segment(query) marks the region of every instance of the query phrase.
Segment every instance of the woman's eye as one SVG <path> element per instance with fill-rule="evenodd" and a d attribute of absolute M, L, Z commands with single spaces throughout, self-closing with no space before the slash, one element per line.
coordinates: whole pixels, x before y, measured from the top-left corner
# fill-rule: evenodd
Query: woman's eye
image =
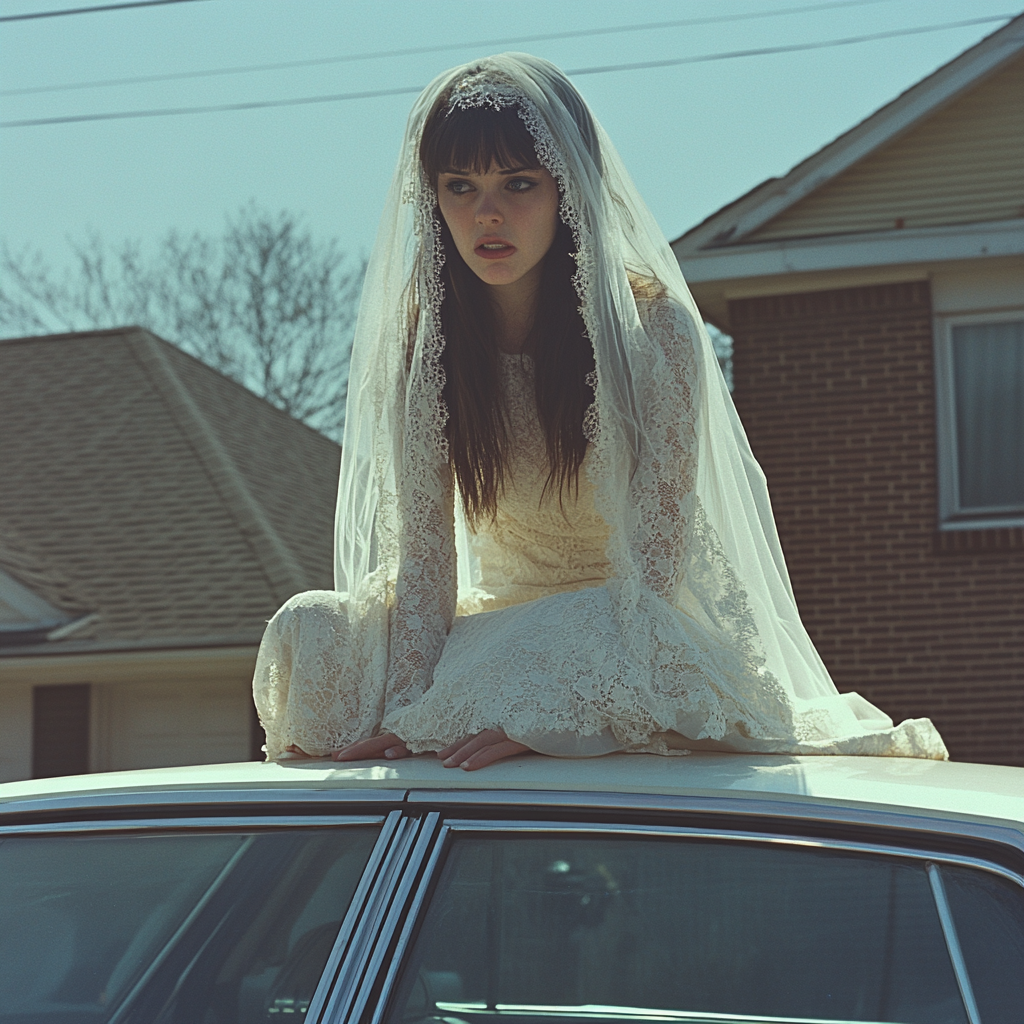
<path fill-rule="evenodd" d="M 472 187 L 467 181 L 450 181 L 445 185 L 446 190 L 453 194 L 458 195 L 464 194 L 472 189 Z"/>
<path fill-rule="evenodd" d="M 536 183 L 528 179 L 516 178 L 518 179 L 511 179 L 506 186 L 512 191 L 519 192 L 524 192 L 532 189 L 536 187 Z"/>

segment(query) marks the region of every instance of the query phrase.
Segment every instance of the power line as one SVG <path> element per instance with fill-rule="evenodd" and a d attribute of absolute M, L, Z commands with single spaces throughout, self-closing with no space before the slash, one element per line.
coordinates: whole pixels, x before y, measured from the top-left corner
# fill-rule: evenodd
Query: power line
<path fill-rule="evenodd" d="M 0 16 L 0 22 L 11 22 L 72 15 L 111 11 L 132 8 L 137 8 L 187 2 L 196 2 L 196 0 L 135 0 L 135 2 L 126 2 L 98 5 L 87 7 L 54 10 L 42 12 Z"/>
<path fill-rule="evenodd" d="M 666 67 L 705 62 L 822 49 L 977 25 L 997 21 L 1009 21 L 1016 14 L 993 16 L 817 42 L 731 51 L 663 60 L 588 67 L 567 70 L 566 75 L 575 76 Z M 247 110 L 326 103 L 419 93 L 424 86 L 410 86 L 390 89 L 374 90 L 278 100 L 258 101 L 200 106 L 128 111 L 18 120 L 0 122 L 0 129 L 109 120 L 119 120 Z"/>
<path fill-rule="evenodd" d="M 574 70 L 566 74 L 579 75 L 669 67 L 690 63 L 820 49 L 828 47 L 847 45 L 896 37 L 913 35 L 998 21 L 1011 21 L 1017 14 L 991 16 L 949 23 L 876 33 L 816 43 L 798 44 L 742 50 L 693 57 L 588 67 Z"/>
<path fill-rule="evenodd" d="M 887 2 L 892 0 L 831 0 L 802 6 L 742 14 L 725 15 L 540 34 L 358 53 L 330 57 L 182 72 L 168 73 L 24 88 L 0 90 L 0 95 L 19 95 L 138 84 L 310 67 L 377 59 L 383 59 L 463 49 L 506 46 L 516 44 L 683 27 L 758 19 Z"/>

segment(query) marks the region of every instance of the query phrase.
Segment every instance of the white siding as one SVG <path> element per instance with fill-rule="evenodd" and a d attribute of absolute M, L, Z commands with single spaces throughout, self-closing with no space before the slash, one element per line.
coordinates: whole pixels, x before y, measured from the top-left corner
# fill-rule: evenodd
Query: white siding
<path fill-rule="evenodd" d="M 0 689 L 0 783 L 30 778 L 32 763 L 32 686 L 27 683 L 5 683 Z"/>
<path fill-rule="evenodd" d="M 104 705 L 101 730 L 106 735 L 96 736 L 97 769 L 116 770 L 164 767 L 248 760 L 250 752 L 251 691 L 248 684 L 183 682 L 176 684 L 116 684 L 93 688 Z"/>

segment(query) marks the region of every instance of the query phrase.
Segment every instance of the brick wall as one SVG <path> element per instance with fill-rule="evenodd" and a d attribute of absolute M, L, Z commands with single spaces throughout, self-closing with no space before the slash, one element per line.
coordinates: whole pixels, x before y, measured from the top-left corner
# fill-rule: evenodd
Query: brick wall
<path fill-rule="evenodd" d="M 729 304 L 734 338 L 734 397 L 754 450 L 767 476 L 781 540 L 804 622 L 840 690 L 857 690 L 896 718 L 928 716 L 938 725 L 955 760 L 1024 765 L 1024 529 L 941 534 L 937 530 L 936 450 L 930 291 L 926 283 L 916 282 L 734 301 Z"/>

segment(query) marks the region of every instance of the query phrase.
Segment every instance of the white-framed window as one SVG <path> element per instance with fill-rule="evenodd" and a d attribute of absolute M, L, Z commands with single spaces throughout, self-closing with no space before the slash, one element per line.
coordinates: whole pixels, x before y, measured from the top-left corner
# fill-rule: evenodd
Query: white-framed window
<path fill-rule="evenodd" d="M 936 383 L 939 472 L 939 520 L 942 529 L 970 529 L 1024 525 L 1024 310 L 936 317 Z"/>

